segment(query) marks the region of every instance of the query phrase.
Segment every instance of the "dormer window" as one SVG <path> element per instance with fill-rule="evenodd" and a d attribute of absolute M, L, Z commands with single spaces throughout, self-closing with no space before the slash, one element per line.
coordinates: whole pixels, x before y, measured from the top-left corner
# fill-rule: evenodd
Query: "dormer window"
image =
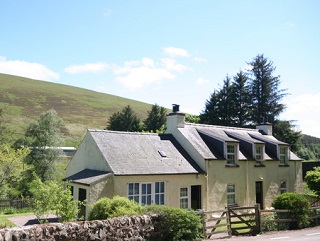
<path fill-rule="evenodd" d="M 263 152 L 264 154 L 264 145 L 258 144 L 256 144 L 255 147 L 255 153 L 256 165 L 262 165 L 262 161 L 264 160 Z"/>
<path fill-rule="evenodd" d="M 236 144 L 232 144 L 228 143 L 226 147 L 226 153 L 227 165 L 235 165 L 237 164 L 237 160 L 238 146 Z"/>
<path fill-rule="evenodd" d="M 288 147 L 286 146 L 280 146 L 279 149 L 279 155 L 280 165 L 288 165 Z"/>

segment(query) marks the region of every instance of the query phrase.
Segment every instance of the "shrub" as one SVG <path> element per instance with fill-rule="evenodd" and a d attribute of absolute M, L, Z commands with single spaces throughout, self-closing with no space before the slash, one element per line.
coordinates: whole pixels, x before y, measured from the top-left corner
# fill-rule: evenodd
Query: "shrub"
<path fill-rule="evenodd" d="M 198 239 L 203 238 L 201 217 L 193 211 L 186 210 L 178 208 L 172 208 L 170 207 L 153 205 L 145 207 L 145 212 L 149 214 L 157 214 L 158 216 L 157 220 L 154 224 L 155 232 L 151 235 L 150 240 L 155 241 L 160 241 L 164 240 L 168 241 L 189 240 L 194 240 Z"/>
<path fill-rule="evenodd" d="M 127 198 L 118 196 L 116 196 L 112 199 L 107 198 L 103 198 L 94 203 L 89 214 L 89 220 L 98 220 L 110 218 L 114 217 L 125 216 L 137 215 L 142 213 L 142 207 L 138 204 L 132 201 Z"/>
<path fill-rule="evenodd" d="M 309 223 L 308 218 L 308 214 L 309 210 L 308 209 L 310 205 L 309 201 L 305 196 L 301 194 L 293 193 L 286 192 L 279 196 L 272 202 L 272 206 L 276 209 L 285 210 L 289 210 L 289 213 L 280 214 L 282 218 L 288 218 L 296 220 L 295 222 L 290 222 L 289 229 L 294 229 L 306 227 Z"/>

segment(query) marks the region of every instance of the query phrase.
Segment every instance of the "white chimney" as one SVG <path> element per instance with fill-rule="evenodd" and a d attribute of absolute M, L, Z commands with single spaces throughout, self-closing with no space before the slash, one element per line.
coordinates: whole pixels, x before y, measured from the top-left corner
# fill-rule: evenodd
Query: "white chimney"
<path fill-rule="evenodd" d="M 257 129 L 261 132 L 263 133 L 261 134 L 272 135 L 272 124 L 267 122 L 263 122 L 265 123 L 261 123 L 261 124 L 256 126 L 256 130 Z"/>
<path fill-rule="evenodd" d="M 173 104 L 172 112 L 167 115 L 167 128 L 166 133 L 172 133 L 178 128 L 184 128 L 185 124 L 185 114 L 179 111 L 179 105 L 175 104 Z"/>

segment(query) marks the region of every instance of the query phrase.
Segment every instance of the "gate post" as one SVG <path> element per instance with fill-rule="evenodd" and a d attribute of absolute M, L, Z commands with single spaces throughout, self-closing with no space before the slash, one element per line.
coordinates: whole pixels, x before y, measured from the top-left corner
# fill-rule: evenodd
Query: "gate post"
<path fill-rule="evenodd" d="M 255 214 L 256 228 L 257 230 L 256 229 L 256 234 L 262 233 L 261 232 L 261 217 L 260 204 L 256 204 L 255 207 Z"/>

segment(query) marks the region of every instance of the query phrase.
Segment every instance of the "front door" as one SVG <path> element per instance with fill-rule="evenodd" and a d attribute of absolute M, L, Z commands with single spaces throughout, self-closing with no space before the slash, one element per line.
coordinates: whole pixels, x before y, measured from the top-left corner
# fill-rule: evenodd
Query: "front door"
<path fill-rule="evenodd" d="M 261 181 L 257 181 L 255 185 L 256 193 L 256 203 L 259 204 L 260 204 L 260 208 L 263 209 L 263 182 Z"/>
<path fill-rule="evenodd" d="M 195 186 L 191 186 L 191 208 L 194 210 L 201 209 L 201 185 L 193 185 Z"/>

